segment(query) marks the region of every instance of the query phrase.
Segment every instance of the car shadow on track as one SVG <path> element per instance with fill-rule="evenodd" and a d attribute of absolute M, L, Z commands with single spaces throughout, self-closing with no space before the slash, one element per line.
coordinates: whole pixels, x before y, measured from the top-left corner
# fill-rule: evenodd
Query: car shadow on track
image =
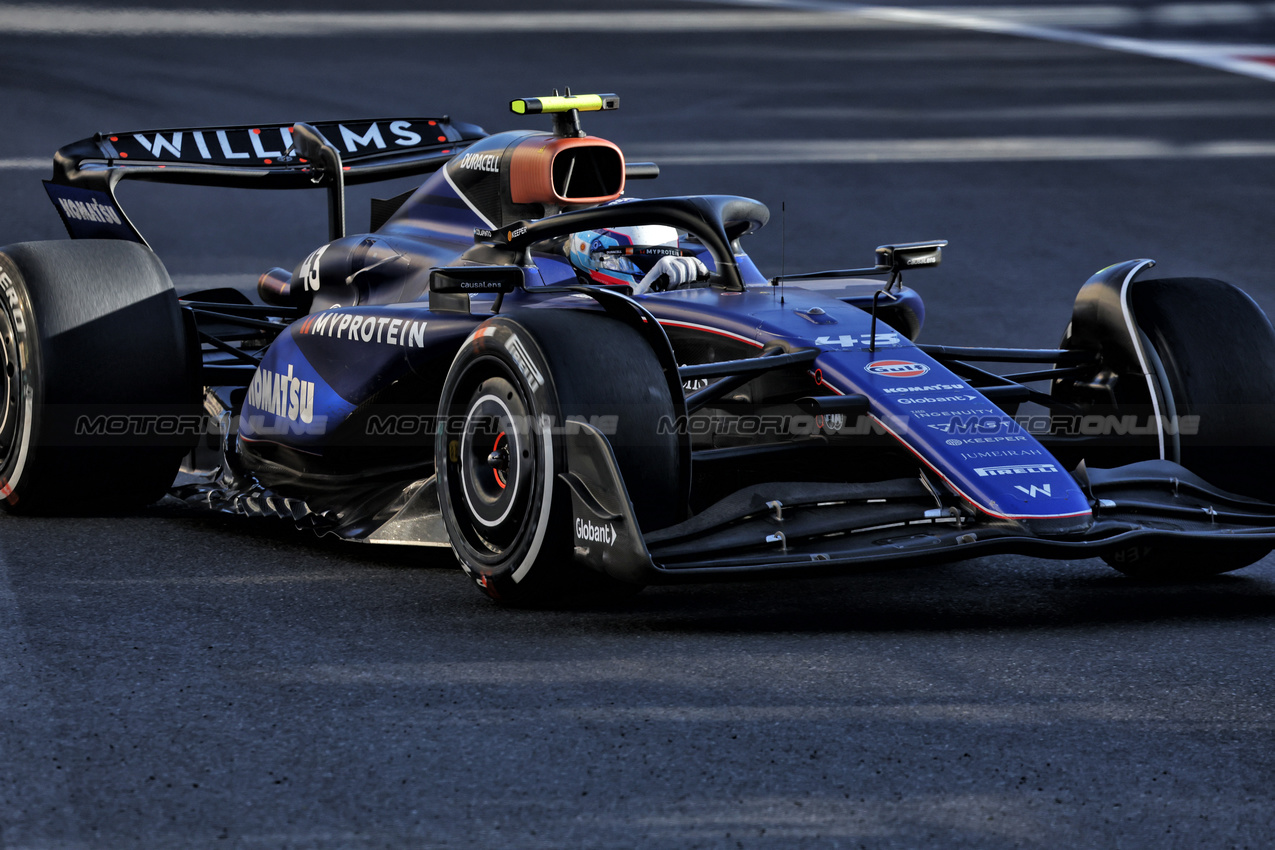
<path fill-rule="evenodd" d="M 602 630 L 704 633 L 761 633 L 912 632 L 1077 627 L 1086 625 L 1178 621 L 1224 622 L 1275 619 L 1275 556 L 1239 572 L 1191 582 L 1158 583 L 1125 578 L 1097 559 L 1069 562 L 1006 556 L 814 579 L 751 581 L 652 587 L 633 597 L 612 604 L 535 610 L 507 608 L 482 600 L 475 588 L 475 602 L 494 617 L 541 620 L 547 629 L 557 622 L 577 626 L 585 622 Z M 347 564 L 389 569 L 455 572 L 458 566 L 449 548 L 359 545 L 331 537 L 321 537 L 283 521 L 219 515 L 186 517 L 208 533 L 326 555 Z M 173 514 L 154 509 L 161 517 Z"/>
<path fill-rule="evenodd" d="M 990 558 L 897 571 L 796 582 L 755 583 L 717 588 L 694 587 L 649 589 L 630 604 L 626 616 L 646 615 L 645 627 L 662 632 L 787 632 L 796 633 L 1026 630 L 1174 621 L 1206 622 L 1275 620 L 1275 559 L 1238 574 L 1170 584 L 1136 581 L 1116 574 L 1100 561 L 1066 562 Z"/>

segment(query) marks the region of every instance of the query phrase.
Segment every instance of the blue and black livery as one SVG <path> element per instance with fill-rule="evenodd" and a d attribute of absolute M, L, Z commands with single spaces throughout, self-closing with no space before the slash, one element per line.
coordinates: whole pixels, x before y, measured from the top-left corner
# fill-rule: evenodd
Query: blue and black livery
<path fill-rule="evenodd" d="M 794 575 L 1005 552 L 1064 558 L 1101 557 L 1134 574 L 1199 574 L 1243 567 L 1275 548 L 1275 485 L 1251 472 L 1275 443 L 1270 417 L 1233 415 L 1237 406 L 1266 410 L 1275 400 L 1275 331 L 1246 296 L 1218 280 L 1140 280 L 1153 263 L 1137 259 L 1101 270 L 1081 289 L 1063 344 L 1045 349 L 970 348 L 917 343 L 925 308 L 901 276 L 939 265 L 944 241 L 882 245 L 872 267 L 766 278 L 740 242 L 769 219 L 765 205 L 736 195 L 671 197 L 616 203 L 632 180 L 658 176 L 655 164 L 626 162 L 619 147 L 580 130 L 579 111 L 618 107 L 616 96 L 569 96 L 515 101 L 514 112 L 553 114 L 554 132 L 516 130 L 493 135 L 443 117 L 102 134 L 59 151 L 48 190 L 73 238 L 143 241 L 114 198 L 115 185 L 126 178 L 253 188 L 326 187 L 331 237 L 295 268 L 262 274 L 255 300 L 227 290 L 189 295 L 180 301 L 205 408 L 221 423 L 216 439 L 191 453 L 178 494 L 192 505 L 238 513 L 285 515 L 353 541 L 452 546 L 468 573 L 491 596 L 514 602 L 732 575 Z M 712 274 L 696 285 L 634 297 L 628 286 L 594 286 L 571 265 L 562 244 L 572 233 L 641 224 L 673 225 Z M 344 186 L 414 174 L 429 175 L 416 191 L 375 203 L 369 233 L 346 233 Z M 1190 359 L 1204 345 L 1235 354 L 1224 375 L 1203 375 Z M 1223 305 L 1209 328 L 1183 320 L 1180 304 L 1190 297 Z M 986 364 L 1024 363 L 1008 375 Z"/>

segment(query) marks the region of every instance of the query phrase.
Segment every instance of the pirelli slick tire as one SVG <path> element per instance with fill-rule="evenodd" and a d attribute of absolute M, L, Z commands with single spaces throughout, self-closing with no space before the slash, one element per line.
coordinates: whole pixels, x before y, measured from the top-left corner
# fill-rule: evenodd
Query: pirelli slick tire
<path fill-rule="evenodd" d="M 679 457 L 676 435 L 658 427 L 661 417 L 673 418 L 673 400 L 656 356 L 636 331 L 619 321 L 597 313 L 563 309 L 523 309 L 484 321 L 462 346 L 448 374 L 441 396 L 442 417 L 435 449 L 438 490 L 443 518 L 459 563 L 487 595 L 505 604 L 535 606 L 596 602 L 625 596 L 640 589 L 575 563 L 570 491 L 559 475 L 567 470 L 563 435 L 571 419 L 604 423 L 640 525 L 647 531 L 676 521 Z"/>
<path fill-rule="evenodd" d="M 198 438 L 196 349 L 187 334 L 170 278 L 155 254 L 139 244 L 110 240 L 16 243 L 0 250 L 0 510 L 24 513 L 69 513 L 126 510 L 158 500 L 173 481 L 183 455 Z"/>
<path fill-rule="evenodd" d="M 1179 440 L 1182 464 L 1214 485 L 1235 493 L 1275 502 L 1275 477 L 1267 472 L 1275 467 L 1275 330 L 1267 316 L 1245 292 L 1223 281 L 1203 278 L 1179 278 L 1135 282 L 1131 291 L 1131 307 L 1137 322 L 1161 362 L 1176 415 L 1182 424 Z"/>
<path fill-rule="evenodd" d="M 1107 564 L 1122 573 L 1136 579 L 1161 582 L 1203 579 L 1240 569 L 1262 560 L 1271 551 L 1267 545 L 1230 545 L 1223 549 L 1213 542 L 1179 542 L 1172 545 L 1133 545 L 1102 557 Z"/>
<path fill-rule="evenodd" d="M 1173 410 L 1161 412 L 1179 422 L 1177 441 L 1181 464 L 1213 485 L 1236 494 L 1275 502 L 1275 389 L 1275 328 L 1257 304 L 1243 291 L 1223 281 L 1201 277 L 1136 281 L 1131 290 L 1131 309 L 1138 326 L 1160 364 L 1151 364 L 1165 388 L 1162 395 Z M 1210 576 L 1239 569 L 1261 560 L 1270 550 L 1260 545 L 1217 550 L 1178 545 L 1136 548 L 1105 559 L 1120 572 L 1144 578 L 1186 578 Z"/>

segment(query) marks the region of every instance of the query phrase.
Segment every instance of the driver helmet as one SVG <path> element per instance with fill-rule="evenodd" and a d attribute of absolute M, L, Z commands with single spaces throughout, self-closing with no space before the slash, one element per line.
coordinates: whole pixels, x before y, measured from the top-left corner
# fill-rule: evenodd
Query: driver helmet
<path fill-rule="evenodd" d="M 663 256 L 682 256 L 678 241 L 678 232 L 674 227 L 665 225 L 643 225 L 586 231 L 573 234 L 567 240 L 567 254 L 573 265 L 590 276 L 596 283 L 636 285 Z"/>

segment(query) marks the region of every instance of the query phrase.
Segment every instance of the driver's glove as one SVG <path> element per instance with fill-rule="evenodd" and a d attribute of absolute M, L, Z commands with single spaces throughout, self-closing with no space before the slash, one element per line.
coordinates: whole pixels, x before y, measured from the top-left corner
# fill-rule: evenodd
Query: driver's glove
<path fill-rule="evenodd" d="M 649 291 L 660 291 L 676 288 L 692 281 L 708 277 L 708 271 L 704 263 L 694 257 L 666 256 L 661 258 L 649 272 L 634 286 L 633 295 L 642 295 Z"/>

